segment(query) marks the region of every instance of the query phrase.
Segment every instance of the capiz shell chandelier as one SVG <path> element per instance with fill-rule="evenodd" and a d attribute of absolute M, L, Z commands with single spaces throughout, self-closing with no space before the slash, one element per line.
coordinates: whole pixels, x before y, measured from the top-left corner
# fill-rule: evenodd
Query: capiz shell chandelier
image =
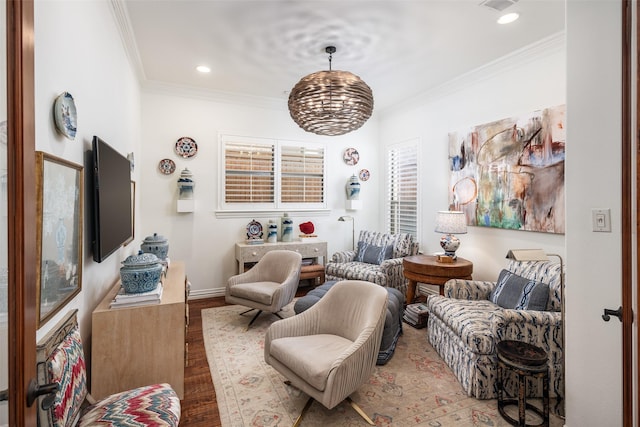
<path fill-rule="evenodd" d="M 361 127 L 371 116 L 373 109 L 373 95 L 369 86 L 357 76 L 347 71 L 331 70 L 332 55 L 337 49 L 333 46 L 329 46 L 324 49 L 329 55 L 329 70 L 316 72 L 303 77 L 294 87 L 289 95 L 288 104 L 291 117 L 305 131 L 321 135 L 333 136 L 345 134 Z"/>

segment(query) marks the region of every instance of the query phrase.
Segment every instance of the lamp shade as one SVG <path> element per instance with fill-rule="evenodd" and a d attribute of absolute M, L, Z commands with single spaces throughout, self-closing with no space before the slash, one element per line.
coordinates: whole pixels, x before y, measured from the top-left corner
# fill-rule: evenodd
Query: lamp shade
<path fill-rule="evenodd" d="M 437 211 L 435 232 L 450 234 L 463 234 L 467 233 L 466 217 L 464 213 L 460 211 Z"/>

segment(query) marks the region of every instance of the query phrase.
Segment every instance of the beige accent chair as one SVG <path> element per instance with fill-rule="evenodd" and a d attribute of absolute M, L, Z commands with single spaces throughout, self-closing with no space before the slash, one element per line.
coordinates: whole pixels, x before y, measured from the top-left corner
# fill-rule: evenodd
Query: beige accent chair
<path fill-rule="evenodd" d="M 264 348 L 266 362 L 288 379 L 287 383 L 311 396 L 294 425 L 298 426 L 314 399 L 330 410 L 345 399 L 371 425 L 376 425 L 349 396 L 370 378 L 376 364 L 387 310 L 387 290 L 379 285 L 364 281 L 347 280 L 336 283 L 316 304 L 296 316 L 273 323 L 267 331 Z"/>
<path fill-rule="evenodd" d="M 245 272 L 228 279 L 225 295 L 225 301 L 230 304 L 236 304 L 251 307 L 250 309 L 241 313 L 243 315 L 255 309 L 259 311 L 248 324 L 247 330 L 264 310 L 279 317 L 278 312 L 293 300 L 298 287 L 302 258 L 298 252 L 283 250 L 275 250 L 266 253 L 255 266 Z"/>

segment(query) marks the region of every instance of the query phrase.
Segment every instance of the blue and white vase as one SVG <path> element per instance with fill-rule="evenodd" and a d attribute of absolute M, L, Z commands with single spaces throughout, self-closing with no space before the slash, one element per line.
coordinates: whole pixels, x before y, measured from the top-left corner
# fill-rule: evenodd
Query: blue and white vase
<path fill-rule="evenodd" d="M 287 213 L 284 213 L 283 217 L 281 218 L 282 230 L 282 239 L 280 239 L 284 242 L 291 242 L 293 238 L 293 220 L 289 217 Z"/>
<path fill-rule="evenodd" d="M 357 176 L 355 174 L 350 177 L 345 186 L 347 200 L 359 200 L 360 190 L 361 185 Z"/>
<path fill-rule="evenodd" d="M 186 168 L 181 172 L 180 178 L 178 179 L 179 197 L 180 200 L 186 200 L 193 199 L 193 191 L 195 186 L 195 182 L 193 178 L 193 173 Z"/>
<path fill-rule="evenodd" d="M 273 220 L 269 220 L 268 229 L 267 242 L 270 243 L 275 243 L 277 242 L 278 232 L 278 224 Z"/>

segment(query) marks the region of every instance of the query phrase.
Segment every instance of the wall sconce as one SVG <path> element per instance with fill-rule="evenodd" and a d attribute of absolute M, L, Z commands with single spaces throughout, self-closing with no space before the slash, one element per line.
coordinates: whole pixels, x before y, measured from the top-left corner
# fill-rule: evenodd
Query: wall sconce
<path fill-rule="evenodd" d="M 352 225 L 352 250 L 355 250 L 355 221 L 354 217 L 350 216 L 342 216 L 338 218 L 338 221 L 345 222 L 351 221 Z"/>
<path fill-rule="evenodd" d="M 443 233 L 445 234 L 440 240 L 440 245 L 445 251 L 445 257 L 451 260 L 456 260 L 457 257 L 455 253 L 460 245 L 460 240 L 453 234 L 463 234 L 467 233 L 467 228 L 465 214 L 460 211 L 437 211 L 435 232 Z"/>
<path fill-rule="evenodd" d="M 549 257 L 551 256 L 559 258 L 560 270 L 560 286 L 562 339 L 561 341 L 562 349 L 561 362 L 563 379 L 566 381 L 565 363 L 565 358 L 564 354 L 566 350 L 565 347 L 565 306 L 564 293 L 565 279 L 563 258 L 559 254 L 551 253 L 546 253 L 541 249 L 512 249 L 507 252 L 506 258 L 512 260 L 520 262 L 531 261 L 550 261 Z M 563 388 L 561 400 L 559 400 L 556 406 L 559 413 L 557 415 L 564 419 L 564 404 L 559 403 L 564 399 L 565 392 Z"/>

